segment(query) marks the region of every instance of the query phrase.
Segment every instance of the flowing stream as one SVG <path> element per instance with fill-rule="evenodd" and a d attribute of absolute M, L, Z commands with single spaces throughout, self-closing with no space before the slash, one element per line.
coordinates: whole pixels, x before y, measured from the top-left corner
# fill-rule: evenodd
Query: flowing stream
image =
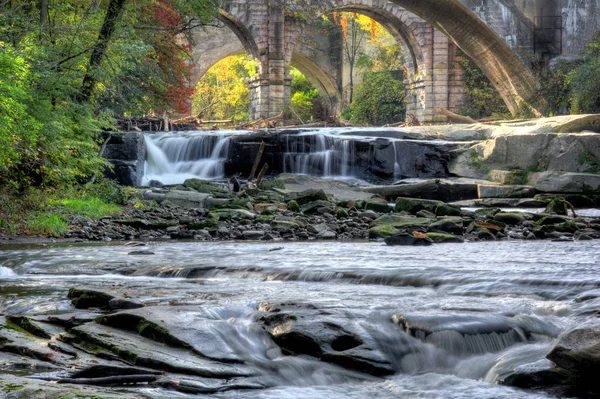
<path fill-rule="evenodd" d="M 386 247 L 380 243 L 229 243 L 150 243 L 143 249 L 155 253 L 147 256 L 129 255 L 133 248 L 121 245 L 64 245 L 0 247 L 0 315 L 31 315 L 73 312 L 67 293 L 69 287 L 84 286 L 104 290 L 124 286 L 147 306 L 194 306 L 198 317 L 221 321 L 218 342 L 211 343 L 223 353 L 233 353 L 258 375 L 254 379 L 266 388 L 257 391 L 236 390 L 204 396 L 222 398 L 495 398 L 538 398 L 556 397 L 543 392 L 516 390 L 495 383 L 516 367 L 542 362 L 560 332 L 574 326 L 597 321 L 600 308 L 598 263 L 600 248 L 595 242 L 519 242 L 514 241 L 439 245 L 431 247 Z M 395 371 L 388 377 L 376 377 L 343 369 L 308 356 L 289 356 L 275 351 L 269 337 L 254 323 L 259 303 L 305 304 L 338 321 L 380 352 Z M 390 321 L 402 315 L 421 327 L 412 336 Z M 155 388 L 135 388 L 149 396 L 187 397 Z M 428 335 L 421 333 L 429 329 L 439 332 Z"/>

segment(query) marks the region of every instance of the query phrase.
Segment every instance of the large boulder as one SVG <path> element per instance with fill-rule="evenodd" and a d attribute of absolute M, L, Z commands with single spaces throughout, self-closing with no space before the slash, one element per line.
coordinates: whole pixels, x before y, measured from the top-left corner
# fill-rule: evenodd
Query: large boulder
<path fill-rule="evenodd" d="M 463 219 L 460 217 L 444 217 L 438 221 L 433 223 L 428 226 L 427 231 L 430 232 L 441 232 L 450 233 L 456 235 L 463 235 Z"/>
<path fill-rule="evenodd" d="M 396 199 L 395 211 L 400 212 L 404 211 L 416 215 L 419 211 L 424 210 L 434 213 L 437 207 L 445 203 L 441 201 L 413 198 L 400 197 Z"/>
<path fill-rule="evenodd" d="M 578 374 L 584 378 L 596 378 L 600 370 L 600 326 L 592 326 L 588 327 L 580 327 L 573 330 L 569 331 L 562 335 L 557 343 L 547 356 L 548 359 L 552 361 L 558 366 L 562 368 Z"/>
<path fill-rule="evenodd" d="M 331 308 L 321 310 L 310 304 L 297 304 L 287 303 L 279 304 L 262 303 L 258 305 L 259 314 L 256 320 L 286 355 L 304 355 L 315 357 L 329 363 L 333 363 L 347 369 L 354 370 L 378 376 L 390 375 L 394 372 L 393 367 L 373 342 L 365 342 L 359 329 L 351 320 L 351 316 L 347 310 L 341 311 Z"/>

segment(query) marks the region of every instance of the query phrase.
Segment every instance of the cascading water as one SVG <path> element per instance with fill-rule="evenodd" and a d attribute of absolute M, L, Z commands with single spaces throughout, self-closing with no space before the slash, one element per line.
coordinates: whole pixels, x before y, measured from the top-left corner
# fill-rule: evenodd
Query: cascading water
<path fill-rule="evenodd" d="M 229 150 L 231 135 L 227 134 L 211 132 L 195 132 L 191 133 L 145 135 L 145 143 L 147 152 L 143 185 L 152 180 L 157 180 L 164 184 L 179 184 L 190 178 L 216 179 L 224 177 L 224 166 Z"/>
<path fill-rule="evenodd" d="M 285 143 L 284 161 L 283 170 L 286 173 L 318 175 L 325 177 L 353 177 L 353 167 L 355 163 L 355 153 L 352 139 L 322 134 L 313 134 L 309 135 L 287 135 Z"/>

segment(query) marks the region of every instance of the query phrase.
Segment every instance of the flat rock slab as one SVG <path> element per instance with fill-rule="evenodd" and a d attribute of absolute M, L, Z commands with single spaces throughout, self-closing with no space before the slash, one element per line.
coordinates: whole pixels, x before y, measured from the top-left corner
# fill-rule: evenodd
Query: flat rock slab
<path fill-rule="evenodd" d="M 148 328 L 148 335 L 152 334 L 158 339 L 157 333 L 165 335 L 159 340 L 178 346 L 190 348 L 203 357 L 217 361 L 231 363 L 241 363 L 245 360 L 239 357 L 235 346 L 230 345 L 231 341 L 227 341 L 228 336 L 234 337 L 237 333 L 227 317 L 220 319 L 218 315 L 218 309 L 213 313 L 208 309 L 195 306 L 174 307 L 163 306 L 124 311 L 103 317 L 101 322 L 108 328 L 116 328 L 138 332 L 143 328 Z"/>
<path fill-rule="evenodd" d="M 226 379 L 236 377 L 249 376 L 253 374 L 244 367 L 238 365 L 234 366 L 203 358 L 187 349 L 173 347 L 142 336 L 136 333 L 94 323 L 88 323 L 71 330 L 79 339 L 110 351 L 124 360 L 134 365 L 162 371 L 173 372 L 209 378 L 217 378 Z"/>
<path fill-rule="evenodd" d="M 282 182 L 285 188 L 279 191 L 285 194 L 298 193 L 311 189 L 322 190 L 326 193 L 341 201 L 353 201 L 364 200 L 369 198 L 373 195 L 360 190 L 359 187 L 340 181 L 329 179 L 324 179 L 316 177 L 300 175 L 283 174 L 278 176 L 277 180 Z"/>

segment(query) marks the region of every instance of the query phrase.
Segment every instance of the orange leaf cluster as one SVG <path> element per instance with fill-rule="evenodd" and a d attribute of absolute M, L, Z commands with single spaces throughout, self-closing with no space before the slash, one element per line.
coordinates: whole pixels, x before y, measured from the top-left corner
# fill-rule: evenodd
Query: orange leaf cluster
<path fill-rule="evenodd" d="M 373 45 L 376 45 L 377 44 L 377 40 L 378 24 L 375 20 L 371 19 L 370 23 L 370 27 L 371 41 Z"/>

